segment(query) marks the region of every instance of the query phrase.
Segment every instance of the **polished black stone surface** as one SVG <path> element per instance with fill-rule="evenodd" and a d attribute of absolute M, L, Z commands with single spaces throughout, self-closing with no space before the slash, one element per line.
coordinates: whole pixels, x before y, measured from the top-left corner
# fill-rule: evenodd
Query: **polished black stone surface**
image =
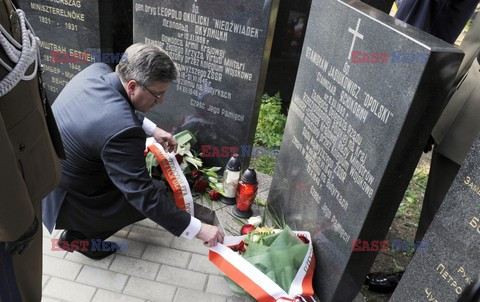
<path fill-rule="evenodd" d="M 465 288 L 472 283 L 479 277 L 480 267 L 480 252 L 478 243 L 480 239 L 480 138 L 477 138 L 472 150 L 467 157 L 448 192 L 423 240 L 425 249 L 417 250 L 390 301 L 457 301 Z"/>
<path fill-rule="evenodd" d="M 310 12 L 311 0 L 283 0 L 280 1 L 276 21 L 271 53 L 265 83 L 265 93 L 271 96 L 279 93 L 282 103 L 282 113 L 287 114 L 292 95 L 301 54 L 309 12 Z"/>
<path fill-rule="evenodd" d="M 314 242 L 316 261 L 315 290 L 321 301 L 351 301 L 358 292 L 375 258 L 377 251 L 352 251 L 352 240 L 359 239 L 369 241 L 384 239 L 434 124 L 443 106 L 447 91 L 463 56 L 460 50 L 360 2 L 350 1 L 314 0 L 312 4 L 303 50 L 284 137 L 268 200 L 278 212 L 283 212 L 291 226 L 297 229 L 310 231 Z"/>
<path fill-rule="evenodd" d="M 393 0 L 362 0 L 362 2 L 369 4 L 369 5 L 382 11 L 385 13 L 389 14 L 390 11 L 394 2 L 396 2 Z"/>
<path fill-rule="evenodd" d="M 235 147 L 242 158 L 244 170 L 248 167 L 250 146 L 253 141 L 269 54 L 276 12 L 277 2 L 272 0 L 256 1 L 241 0 L 235 1 L 210 0 L 206 1 L 174 1 L 134 0 L 134 41 L 155 44 L 165 49 L 177 64 L 180 71 L 180 77 L 170 88 L 162 105 L 156 107 L 147 115 L 166 131 L 175 132 L 185 129 L 191 130 L 196 136 L 200 145 L 204 145 L 204 162 L 210 166 L 214 165 L 224 167 Z"/>
<path fill-rule="evenodd" d="M 40 47 L 42 63 L 45 71 L 43 78 L 46 84 L 48 100 L 52 103 L 71 78 L 94 62 L 102 61 L 114 67 L 119 60 L 119 56 L 110 56 L 110 53 L 117 54 L 122 53 L 132 42 L 132 0 L 117 1 L 113 0 L 65 1 L 25 0 L 19 0 L 20 9 L 23 9 L 36 34 L 41 40 Z"/>

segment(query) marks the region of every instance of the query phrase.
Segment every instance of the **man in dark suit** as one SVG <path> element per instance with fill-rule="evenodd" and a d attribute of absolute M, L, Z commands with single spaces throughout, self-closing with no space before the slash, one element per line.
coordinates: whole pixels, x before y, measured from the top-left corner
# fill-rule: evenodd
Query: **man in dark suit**
<path fill-rule="evenodd" d="M 479 1 L 477 0 L 457 0 L 453 1 L 449 0 L 402 0 L 402 1 L 395 16 L 396 18 L 425 31 L 449 43 L 453 44 L 463 29 L 466 23 L 472 15 Z"/>
<path fill-rule="evenodd" d="M 456 77 L 451 97 L 449 101 L 432 132 L 432 137 L 435 144 L 433 151 L 430 172 L 415 240 L 421 240 L 426 232 L 460 168 L 480 131 L 480 66 L 479 62 L 480 48 L 480 14 L 472 24 L 460 47 L 466 53 Z"/>
<path fill-rule="evenodd" d="M 480 131 L 480 125 L 477 121 L 480 117 L 480 69 L 477 57 L 480 51 L 480 19 L 478 16 L 471 26 L 460 47 L 466 53 L 460 67 L 450 94 L 449 101 L 432 132 L 432 142 L 436 144 L 433 152 L 430 172 L 418 228 L 415 240 L 420 242 L 427 230 L 467 154 Z M 396 17 L 437 37 L 453 44 L 480 1 L 476 0 L 438 1 L 403 0 L 396 15 Z"/>
<path fill-rule="evenodd" d="M 223 241 L 223 235 L 216 227 L 205 224 L 176 207 L 174 202 L 168 198 L 165 191 L 154 185 L 146 169 L 144 154 L 146 136 L 136 111 L 147 112 L 157 103 L 161 103 L 170 84 L 177 76 L 177 70 L 172 60 L 158 47 L 139 43 L 131 46 L 126 50 L 126 55 L 113 72 L 106 64 L 100 63 L 91 65 L 72 79 L 62 91 L 54 103 L 53 108 L 64 143 L 67 156 L 67 160 L 62 161 L 63 171 L 60 186 L 44 199 L 44 223 L 50 232 L 54 227 L 65 230 L 60 237 L 60 244 L 77 240 L 105 239 L 123 227 L 147 217 L 159 224 L 176 236 L 181 235 L 190 239 L 196 237 L 206 242 L 211 246 Z M 78 251 L 91 258 L 100 259 L 113 253 L 116 247 L 112 242 L 104 244 L 111 248 L 101 251 L 85 250 Z"/>

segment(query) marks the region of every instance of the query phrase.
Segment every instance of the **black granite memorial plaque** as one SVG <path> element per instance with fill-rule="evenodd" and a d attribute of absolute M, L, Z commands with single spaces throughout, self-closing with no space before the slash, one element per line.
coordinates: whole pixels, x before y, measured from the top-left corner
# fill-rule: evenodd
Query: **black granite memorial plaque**
<path fill-rule="evenodd" d="M 282 100 L 282 111 L 286 114 L 288 110 L 293 91 L 304 39 L 304 36 L 310 10 L 311 0 L 282 0 L 279 4 L 272 47 L 265 84 L 265 92 L 271 95 L 275 95 L 278 91 Z M 395 0 L 361 0 L 365 3 L 386 13 L 389 13 Z"/>
<path fill-rule="evenodd" d="M 359 291 L 380 247 L 379 241 L 384 239 L 421 154 L 431 130 L 443 106 L 447 91 L 464 55 L 452 46 L 441 41 L 358 1 L 313 0 L 294 91 L 280 153 L 268 200 L 277 212 L 283 212 L 289 224 L 296 229 L 311 231 L 316 255 L 315 291 L 321 301 L 351 301 Z"/>
<path fill-rule="evenodd" d="M 171 85 L 163 104 L 155 108 L 147 115 L 162 128 L 171 132 L 187 129 L 193 131 L 202 147 L 204 162 L 208 165 L 214 165 L 224 167 L 232 152 L 237 149 L 245 168 L 248 165 L 251 147 L 256 126 L 271 42 L 278 1 L 274 0 L 255 1 L 241 0 L 236 1 L 204 0 L 172 1 L 134 0 L 134 41 L 157 45 L 166 50 L 179 67 L 180 73 L 179 79 Z"/>
<path fill-rule="evenodd" d="M 32 0 L 19 0 L 20 8 L 24 10 L 28 19 L 40 40 L 41 59 L 45 72 L 43 78 L 47 88 L 47 96 L 52 103 L 71 78 L 94 62 L 104 62 L 112 66 L 119 62 L 122 53 L 132 42 L 132 0 L 114 1 L 116 0 L 62 1 Z"/>
<path fill-rule="evenodd" d="M 390 301 L 457 301 L 466 287 L 475 281 L 480 271 L 480 252 L 478 243 L 480 239 L 480 138 L 477 139 L 472 150 L 466 159 L 455 179 L 424 238 L 421 245 L 426 248 L 417 250 Z"/>
<path fill-rule="evenodd" d="M 274 36 L 272 43 L 272 49 L 268 66 L 265 84 L 265 93 L 272 96 L 279 92 L 282 101 L 282 112 L 287 114 L 292 95 L 301 54 L 309 12 L 310 12 L 311 0 L 282 0 L 279 4 Z"/>

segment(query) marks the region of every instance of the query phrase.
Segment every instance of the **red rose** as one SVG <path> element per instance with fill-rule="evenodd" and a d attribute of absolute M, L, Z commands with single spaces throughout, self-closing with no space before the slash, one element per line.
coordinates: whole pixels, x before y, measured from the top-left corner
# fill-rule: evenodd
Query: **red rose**
<path fill-rule="evenodd" d="M 237 252 L 241 253 L 240 254 L 245 252 L 246 250 L 246 243 L 245 245 L 244 241 L 242 241 L 237 245 L 229 247 L 234 251 Z"/>
<path fill-rule="evenodd" d="M 211 200 L 216 201 L 220 199 L 220 194 L 219 192 L 215 190 L 211 190 L 209 193 L 210 197 Z"/>
<path fill-rule="evenodd" d="M 206 179 L 202 178 L 195 182 L 194 187 L 193 185 L 194 190 L 200 193 L 205 193 L 208 186 L 208 183 Z"/>
<path fill-rule="evenodd" d="M 178 155 L 175 155 L 175 157 L 179 165 L 181 165 L 183 162 L 183 156 L 179 155 L 181 154 L 176 154 Z"/>
<path fill-rule="evenodd" d="M 297 234 L 297 236 L 303 243 L 308 244 L 310 242 L 306 236 L 301 234 Z"/>
<path fill-rule="evenodd" d="M 244 235 L 245 235 L 255 230 L 255 227 L 253 225 L 249 224 L 244 224 L 246 225 L 242 226 L 241 230 L 241 234 Z"/>
<path fill-rule="evenodd" d="M 192 178 L 194 179 L 198 177 L 202 174 L 202 172 L 198 170 L 192 170 L 191 173 Z"/>

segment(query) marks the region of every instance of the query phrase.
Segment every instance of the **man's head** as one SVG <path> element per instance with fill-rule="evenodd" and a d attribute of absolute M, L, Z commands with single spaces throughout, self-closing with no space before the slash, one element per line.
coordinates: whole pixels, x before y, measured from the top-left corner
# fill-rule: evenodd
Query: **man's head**
<path fill-rule="evenodd" d="M 175 80 L 178 76 L 178 72 L 174 63 L 168 55 L 163 50 L 156 46 L 138 43 L 127 48 L 125 52 L 126 60 L 122 60 L 116 67 L 116 71 L 135 109 L 144 112 L 149 111 L 155 104 L 163 102 L 163 95 L 167 90 L 171 81 Z"/>

